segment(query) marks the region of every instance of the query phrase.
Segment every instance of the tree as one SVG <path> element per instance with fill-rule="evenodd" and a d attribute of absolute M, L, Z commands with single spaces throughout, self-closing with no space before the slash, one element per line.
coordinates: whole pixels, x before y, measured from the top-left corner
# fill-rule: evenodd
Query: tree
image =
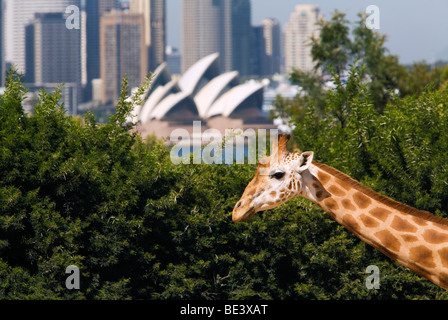
<path fill-rule="evenodd" d="M 59 93 L 42 92 L 33 115 L 25 115 L 21 106 L 26 89 L 18 76 L 10 71 L 4 94 L 0 95 L 0 298 L 5 299 L 420 299 L 447 299 L 446 292 L 392 262 L 347 232 L 319 208 L 306 199 L 296 198 L 273 210 L 258 214 L 248 223 L 234 224 L 230 213 L 256 169 L 254 165 L 172 164 L 169 149 L 160 141 L 146 143 L 125 124 L 132 106 L 126 98 L 126 80 L 114 115 L 103 125 L 89 112 L 82 118 L 66 116 Z M 316 159 L 340 169 L 379 191 L 418 207 L 445 216 L 448 196 L 446 163 L 447 135 L 446 91 L 424 92 L 419 97 L 395 98 L 382 115 L 374 108 L 359 69 L 354 68 L 345 84 L 336 79 L 336 88 L 325 95 L 326 106 L 319 115 L 308 108 L 303 126 L 296 126 L 294 137 L 301 148 L 315 151 Z M 373 263 L 381 271 L 381 290 L 368 290 L 365 285 L 365 268 Z M 71 264 L 80 268 L 80 290 L 65 288 L 66 268 Z"/>
<path fill-rule="evenodd" d="M 330 21 L 321 20 L 318 23 L 320 30 L 318 38 L 312 37 L 311 40 L 311 53 L 313 60 L 316 64 L 315 68 L 320 69 L 325 72 L 330 68 L 333 69 L 336 74 L 341 75 L 346 70 L 347 64 L 350 60 L 351 56 L 351 42 L 349 38 L 349 31 L 348 22 L 345 18 L 345 14 L 336 10 L 333 14 Z"/>
<path fill-rule="evenodd" d="M 448 140 L 446 103 L 448 96 L 448 90 L 425 91 L 420 95 L 393 99 L 382 112 L 376 110 L 367 84 L 362 82 L 362 70 L 355 66 L 351 71 L 346 85 L 335 79 L 336 88 L 327 94 L 327 107 L 324 114 L 318 114 L 309 109 L 302 125 L 296 127 L 295 136 L 300 148 L 304 150 L 313 150 L 320 161 L 333 166 L 348 174 L 370 188 L 414 207 L 432 212 L 439 216 L 448 217 L 447 205 L 448 188 L 446 188 L 446 153 Z M 431 285 L 422 282 L 410 272 L 389 261 L 378 257 L 390 278 L 398 282 L 412 292 L 412 286 L 426 292 L 438 292 L 435 296 L 446 297 L 444 293 Z M 392 289 L 388 294 L 394 295 Z"/>
<path fill-rule="evenodd" d="M 398 57 L 389 54 L 385 46 L 386 36 L 365 27 L 365 14 L 360 14 L 354 28 L 350 30 L 349 22 L 345 19 L 345 14 L 336 10 L 329 21 L 321 20 L 318 24 L 320 31 L 318 37 L 311 37 L 311 53 L 315 66 L 314 72 L 308 73 L 298 70 L 293 70 L 289 77 L 292 83 L 297 84 L 302 88 L 301 95 L 294 100 L 305 110 L 310 103 L 315 106 L 317 111 L 321 111 L 325 104 L 324 93 L 327 89 L 326 84 L 331 83 L 336 76 L 342 81 L 346 81 L 347 75 L 352 65 L 363 66 L 362 81 L 366 83 L 372 97 L 375 108 L 381 112 L 390 101 L 393 95 L 408 92 L 400 87 L 406 83 L 407 73 L 406 68 L 398 63 Z M 272 114 L 276 114 L 276 104 Z"/>

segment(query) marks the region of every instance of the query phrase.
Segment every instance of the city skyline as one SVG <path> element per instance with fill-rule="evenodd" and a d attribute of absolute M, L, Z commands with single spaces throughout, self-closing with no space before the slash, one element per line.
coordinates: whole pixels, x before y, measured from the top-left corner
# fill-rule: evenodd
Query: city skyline
<path fill-rule="evenodd" d="M 328 21 L 335 10 L 345 13 L 348 20 L 354 24 L 370 2 L 342 0 L 335 4 L 327 0 L 317 0 L 308 5 L 293 1 L 279 0 L 274 3 L 263 0 L 56 0 L 25 0 L 17 1 L 9 0 L 3 18 L 3 55 L 0 60 L 17 66 L 19 71 L 25 73 L 31 85 L 40 86 L 57 82 L 72 82 L 83 94 L 79 102 L 98 101 L 98 90 L 103 91 L 101 102 L 111 101 L 119 90 L 119 81 L 111 74 L 106 77 L 106 71 L 119 70 L 116 75 L 121 78 L 124 73 L 131 74 L 130 85 L 135 88 L 145 72 L 151 72 L 170 58 L 178 70 L 182 58 L 182 71 L 172 74 L 178 76 L 199 60 L 210 54 L 219 53 L 219 67 L 221 72 L 239 71 L 239 77 L 266 77 L 279 72 L 283 74 L 290 72 L 294 66 L 308 72 L 314 67 L 309 50 L 302 45 L 313 33 L 315 22 L 322 18 Z M 424 61 L 430 64 L 440 60 L 448 61 L 448 42 L 443 32 L 448 25 L 440 12 L 448 5 L 436 0 L 423 7 L 420 1 L 403 2 L 399 0 L 393 5 L 383 0 L 377 0 L 381 25 L 379 32 L 386 35 L 388 40 L 385 45 L 390 54 L 398 55 L 401 65 Z M 67 60 L 77 61 L 76 81 L 61 75 L 63 67 L 48 68 L 48 78 L 57 80 L 38 80 L 45 77 L 41 70 L 47 61 L 60 61 L 56 50 L 50 50 L 40 57 L 41 47 L 52 48 L 44 42 L 66 43 L 56 35 L 46 37 L 46 41 L 40 42 L 40 32 L 29 32 L 32 41 L 25 40 L 25 29 L 37 13 L 56 12 L 66 14 L 67 6 L 83 7 L 81 32 L 77 33 L 81 40 L 75 41 L 80 50 L 75 57 Z M 139 27 L 139 35 L 135 34 L 135 43 L 129 43 L 118 50 L 116 56 L 105 50 L 106 44 L 102 44 L 103 53 L 100 58 L 100 21 L 102 14 L 114 8 L 136 15 L 135 19 L 143 19 Z M 129 34 L 109 42 L 119 44 L 131 39 Z M 116 59 L 116 63 L 108 65 L 105 61 L 112 58 Z M 115 89 L 106 94 L 105 86 L 110 86 Z M 175 55 L 165 55 L 168 46 Z M 62 16 L 57 22 L 63 27 L 64 21 Z M 105 78 L 115 78 L 114 83 L 109 83 Z M 25 43 L 29 48 L 36 46 L 34 51 L 26 50 Z M 313 12 L 318 13 L 312 19 L 304 18 L 313 16 Z M 94 86 L 97 94 L 93 100 Z M 117 28 L 121 30 L 120 23 L 116 22 Z M 271 46 L 278 46 L 273 53 Z M 127 59 L 120 56 L 128 53 Z M 136 63 L 140 63 L 141 68 L 136 68 Z M 315 8 L 307 12 L 304 8 Z M 132 50 L 140 53 L 131 55 Z"/>
<path fill-rule="evenodd" d="M 369 5 L 374 4 L 379 7 L 381 23 L 379 33 L 387 35 L 386 47 L 391 54 L 398 55 L 401 63 L 408 64 L 424 60 L 428 63 L 433 63 L 439 60 L 448 60 L 448 40 L 444 33 L 448 28 L 448 22 L 445 17 L 445 12 L 448 12 L 448 1 L 438 0 L 427 2 L 420 0 L 412 0 L 408 1 L 402 0 L 391 1 L 383 0 L 370 1 L 366 0 L 341 0 L 336 2 L 331 0 L 300 1 L 282 0 L 273 1 L 269 0 L 252 0 L 252 25 L 260 25 L 264 18 L 276 18 L 280 23 L 282 33 L 285 25 L 297 4 L 311 4 L 319 6 L 324 18 L 328 20 L 335 9 L 345 13 L 348 20 L 353 23 L 358 20 L 358 14 L 363 11 Z M 181 6 L 181 0 L 167 0 L 167 44 L 181 50 L 181 22 L 182 17 Z"/>
<path fill-rule="evenodd" d="M 80 0 L 57 0 L 50 2 L 37 2 L 33 0 L 22 0 L 20 1 L 9 1 L 6 6 L 3 16 L 4 20 L 3 25 L 6 29 L 4 42 L 5 48 L 4 47 L 5 60 L 16 65 L 19 71 L 26 73 L 25 51 L 25 27 L 34 17 L 35 13 L 65 12 L 65 9 L 70 5 L 80 5 Z"/>
<path fill-rule="evenodd" d="M 448 60 L 448 40 L 444 41 L 443 33 L 448 27 L 444 14 L 448 9 L 448 2 L 441 0 L 434 0 L 425 4 L 420 0 L 407 1 L 401 0 L 394 1 L 378 0 L 373 3 L 379 7 L 381 14 L 381 27 L 379 31 L 387 36 L 386 46 L 392 54 L 398 54 L 401 63 L 407 64 L 418 61 L 424 60 L 430 63 L 439 60 Z M 350 0 L 343 0 L 336 2 L 328 0 L 321 0 L 302 2 L 286 0 L 279 0 L 274 2 L 267 0 L 252 0 L 251 14 L 252 18 L 252 25 L 260 25 L 264 18 L 274 18 L 279 21 L 282 32 L 291 12 L 293 12 L 295 5 L 308 3 L 318 5 L 325 19 L 331 18 L 331 13 L 336 9 L 347 14 L 347 19 L 353 23 L 357 18 L 357 14 L 365 9 L 372 2 L 365 0 L 354 1 Z M 166 41 L 167 45 L 181 50 L 181 0 L 167 0 L 167 20 Z M 5 59 L 8 55 L 6 49 L 4 53 Z M 86 0 L 80 0 L 82 4 Z M 6 23 L 9 18 L 5 17 Z M 128 3 L 129 0 L 122 0 Z"/>
<path fill-rule="evenodd" d="M 247 75 L 251 74 L 250 65 L 251 49 L 250 45 L 251 29 L 251 2 L 248 0 L 184 0 L 182 3 L 182 9 L 183 13 L 182 18 L 182 70 L 185 71 L 200 59 L 210 54 L 217 52 L 219 53 L 219 63 L 221 71 L 230 71 L 235 69 L 239 71 L 241 75 Z"/>

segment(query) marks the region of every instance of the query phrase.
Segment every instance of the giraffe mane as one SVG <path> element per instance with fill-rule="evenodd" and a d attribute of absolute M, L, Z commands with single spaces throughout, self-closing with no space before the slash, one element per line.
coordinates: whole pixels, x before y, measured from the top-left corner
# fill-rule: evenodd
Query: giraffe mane
<path fill-rule="evenodd" d="M 350 186 L 375 200 L 380 202 L 384 204 L 389 207 L 420 218 L 436 223 L 443 225 L 448 226 L 448 220 L 444 218 L 435 215 L 427 211 L 417 209 L 402 203 L 394 200 L 388 197 L 378 193 L 371 189 L 363 185 L 359 182 L 353 179 L 347 175 L 334 168 L 324 164 L 318 163 L 314 161 L 313 162 L 314 165 Z"/>

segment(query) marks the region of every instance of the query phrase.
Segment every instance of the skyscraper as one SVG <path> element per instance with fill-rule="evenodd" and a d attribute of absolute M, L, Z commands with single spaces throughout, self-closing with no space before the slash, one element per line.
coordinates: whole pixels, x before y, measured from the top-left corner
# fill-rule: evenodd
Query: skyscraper
<path fill-rule="evenodd" d="M 140 13 L 144 15 L 145 23 L 145 44 L 148 49 L 148 71 L 154 71 L 159 65 L 165 61 L 166 33 L 166 0 L 130 0 L 130 11 L 133 13 Z"/>
<path fill-rule="evenodd" d="M 280 25 L 277 19 L 268 18 L 262 21 L 263 33 L 263 37 L 265 40 L 265 51 L 267 59 L 266 64 L 263 69 L 263 75 L 271 75 L 280 72 L 281 60 L 281 55 L 280 32 Z"/>
<path fill-rule="evenodd" d="M 12 0 L 6 0 L 5 25 L 6 32 L 4 33 L 5 37 L 5 60 L 10 63 L 15 65 L 19 72 L 26 73 L 25 58 L 25 27 L 34 17 L 35 13 L 49 13 L 54 12 L 65 13 L 67 6 L 74 5 L 80 7 L 80 0 Z"/>
<path fill-rule="evenodd" d="M 100 19 L 103 14 L 113 9 L 118 8 L 119 1 L 115 0 L 87 0 L 85 4 L 86 16 L 86 38 L 87 46 L 86 44 L 87 59 L 86 64 L 87 68 L 87 84 L 84 95 L 84 100 L 90 100 L 92 97 L 92 80 L 100 78 Z"/>
<path fill-rule="evenodd" d="M 123 76 L 127 75 L 129 89 L 132 89 L 141 85 L 144 80 L 147 73 L 147 52 L 145 44 L 145 20 L 143 15 L 127 12 L 113 10 L 102 15 L 100 23 L 100 47 L 101 77 L 103 85 L 102 103 L 114 102 L 119 97 Z"/>
<path fill-rule="evenodd" d="M 26 50 L 26 76 L 27 82 L 40 86 L 45 85 L 45 83 L 64 83 L 69 82 L 81 84 L 81 69 L 80 30 L 66 28 L 64 17 L 62 13 L 36 13 L 35 17 L 26 28 L 25 36 L 26 42 L 25 46 Z"/>
<path fill-rule="evenodd" d="M 221 22 L 221 16 L 220 12 L 221 8 L 221 1 L 203 0 L 183 0 L 182 5 L 182 72 L 184 72 L 192 65 L 203 57 L 216 52 L 222 52 L 220 44 L 222 36 L 220 28 Z M 221 54 L 220 59 L 221 65 L 223 65 L 224 55 Z"/>
<path fill-rule="evenodd" d="M 268 59 L 266 53 L 266 45 L 264 35 L 264 29 L 262 25 L 258 26 L 252 26 L 252 36 L 251 45 L 252 53 L 250 61 L 251 69 L 251 75 L 257 76 L 261 76 L 266 75 L 265 71 Z"/>
<path fill-rule="evenodd" d="M 246 75 L 250 73 L 249 61 L 250 57 L 251 29 L 251 9 L 249 0 L 183 0 L 182 5 L 182 70 L 185 71 L 192 65 L 200 59 L 217 51 L 220 55 L 219 59 L 221 71 L 227 71 L 236 70 L 240 72 L 240 75 Z"/>
<path fill-rule="evenodd" d="M 322 17 L 318 6 L 312 5 L 299 5 L 295 7 L 295 12 L 291 13 L 290 20 L 286 23 L 284 33 L 284 45 L 285 67 L 287 74 L 295 68 L 308 72 L 314 68 L 314 64 L 312 60 L 311 52 L 310 39 L 312 36 L 317 37 L 319 32 L 318 26 L 316 24 Z"/>
<path fill-rule="evenodd" d="M 231 41 L 228 41 L 231 45 L 232 64 L 229 70 L 238 70 L 241 76 L 251 75 L 250 64 L 251 49 L 250 45 L 252 33 L 251 26 L 251 5 L 250 0 L 232 0 L 227 2 L 226 5 L 231 7 L 226 9 L 230 14 L 229 18 L 225 19 L 224 28 L 227 29 L 230 27 L 231 33 L 225 30 L 225 34 L 231 34 Z M 226 20 L 230 18 L 230 26 Z"/>
<path fill-rule="evenodd" d="M 280 72 L 281 58 L 280 35 L 280 28 L 278 20 L 269 18 L 262 21 L 262 25 L 252 27 L 253 33 L 252 45 L 251 47 L 252 51 L 251 58 L 252 75 L 267 76 Z"/>
<path fill-rule="evenodd" d="M 76 114 L 78 105 L 81 98 L 81 52 L 80 48 L 81 36 L 81 29 L 67 29 L 63 12 L 57 13 L 36 13 L 34 18 L 25 28 L 25 32 L 26 80 L 29 87 L 37 89 L 41 87 L 53 88 L 64 82 L 62 95 L 67 111 L 71 114 Z"/>

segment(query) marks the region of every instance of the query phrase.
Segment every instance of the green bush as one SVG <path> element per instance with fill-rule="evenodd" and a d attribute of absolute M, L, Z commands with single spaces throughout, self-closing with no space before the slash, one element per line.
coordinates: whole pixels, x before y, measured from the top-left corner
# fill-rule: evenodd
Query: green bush
<path fill-rule="evenodd" d="M 21 104 L 26 90 L 17 75 L 10 72 L 5 93 L 0 96 L 0 298 L 5 299 L 375 299 L 446 298 L 445 292 L 386 258 L 354 237 L 308 200 L 296 198 L 276 209 L 259 214 L 249 222 L 236 224 L 231 221 L 231 211 L 255 172 L 254 165 L 172 164 L 167 148 L 160 142 L 147 144 L 124 123 L 131 106 L 122 94 L 115 113 L 106 124 L 99 124 L 89 112 L 83 119 L 67 116 L 59 102 L 59 93 L 42 93 L 34 113 L 30 117 L 24 114 Z M 420 97 L 394 101 L 384 115 L 376 114 L 355 71 L 347 86 L 340 85 L 328 97 L 328 116 L 316 118 L 309 109 L 305 126 L 298 128 L 295 137 L 301 147 L 315 150 L 317 160 L 333 165 L 374 188 L 413 205 L 446 215 L 446 128 L 446 92 L 423 93 Z M 365 268 L 372 264 L 379 265 L 382 277 L 380 290 L 367 290 Z M 68 290 L 65 286 L 68 265 L 78 265 L 81 277 L 79 290 Z"/>
<path fill-rule="evenodd" d="M 304 150 L 313 150 L 317 161 L 333 166 L 361 182 L 368 187 L 396 200 L 443 217 L 448 217 L 447 157 L 448 129 L 448 93 L 446 89 L 435 91 L 426 90 L 418 96 L 397 97 L 380 112 L 376 111 L 368 87 L 362 83 L 362 68 L 353 67 L 345 85 L 336 76 L 335 80 L 336 88 L 328 92 L 326 97 L 327 105 L 323 113 L 309 108 L 301 125 L 296 127 L 294 134 L 299 147 Z M 370 259 L 382 261 L 369 264 L 380 264 L 388 270 L 381 285 L 386 282 L 389 288 L 376 293 L 380 298 L 408 298 L 415 294 L 420 298 L 446 297 L 446 292 L 411 273 L 410 271 L 369 250 L 361 254 L 361 260 L 368 264 L 367 255 Z M 353 252 L 347 259 L 357 255 Z"/>

